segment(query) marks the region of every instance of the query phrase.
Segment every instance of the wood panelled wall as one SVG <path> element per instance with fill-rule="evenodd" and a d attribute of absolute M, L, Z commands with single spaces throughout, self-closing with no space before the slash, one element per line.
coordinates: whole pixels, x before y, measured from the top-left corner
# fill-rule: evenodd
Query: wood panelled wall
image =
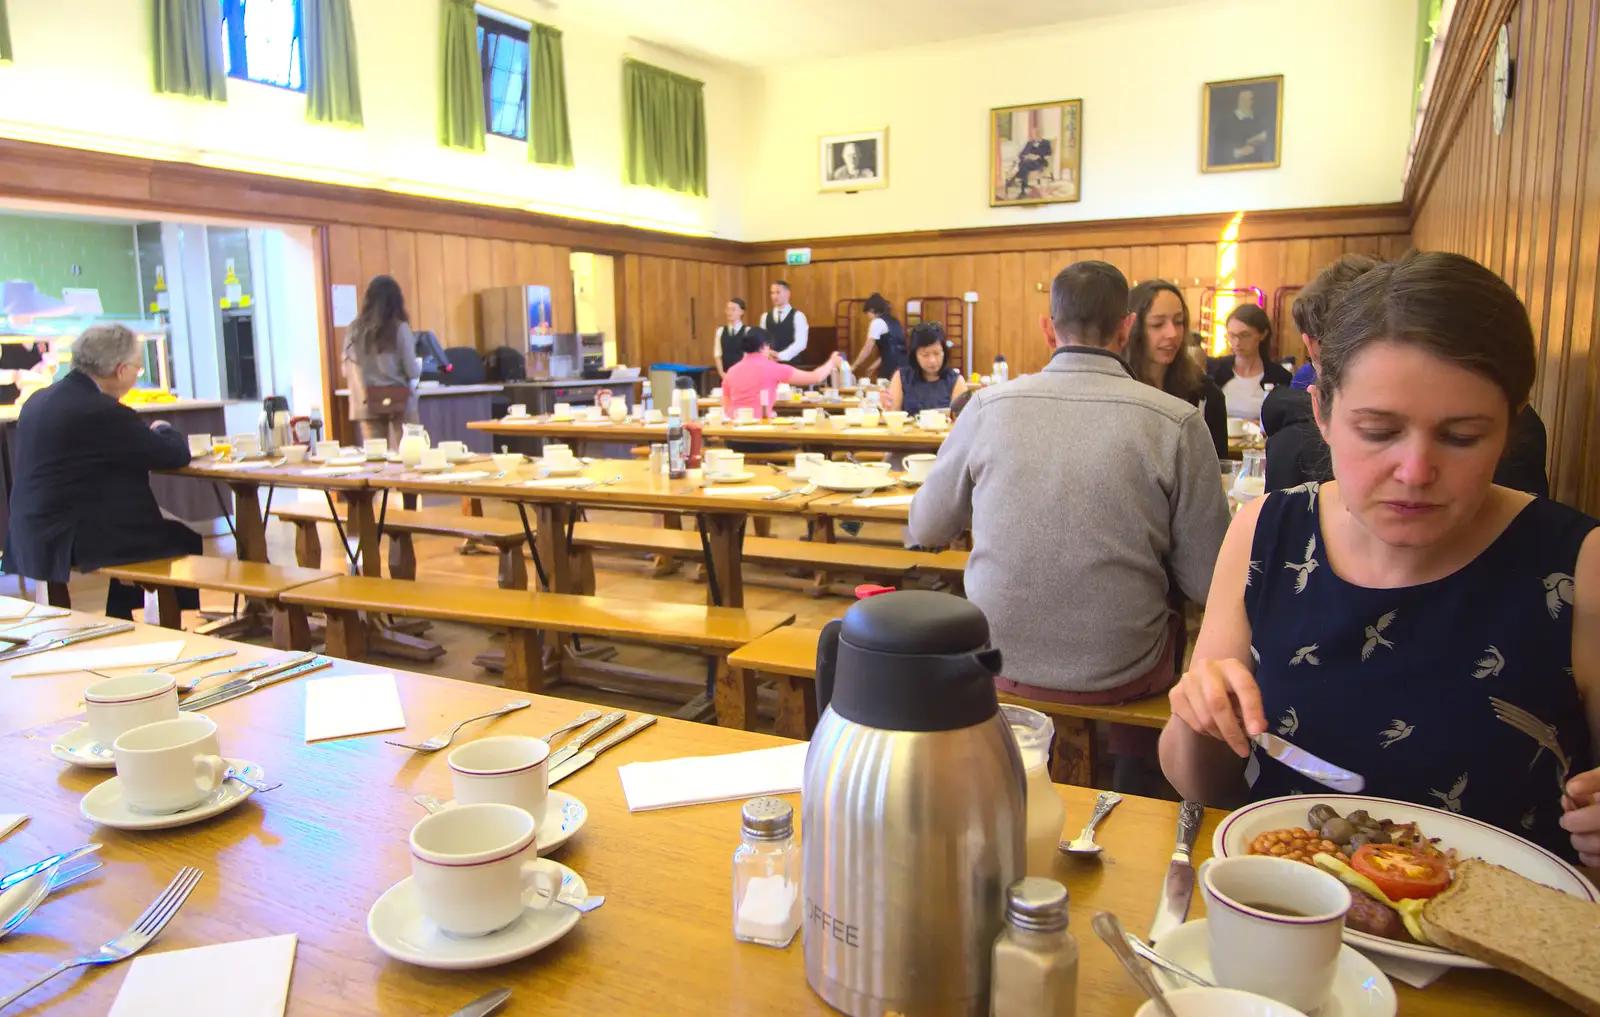
<path fill-rule="evenodd" d="M 1408 189 L 1416 214 L 1415 235 L 1418 248 L 1456 251 L 1474 258 L 1500 274 L 1518 292 L 1527 307 L 1539 345 L 1540 370 L 1531 401 L 1547 424 L 1552 495 L 1592 513 L 1600 513 L 1600 462 L 1596 462 L 1596 431 L 1600 421 L 1600 367 L 1592 353 L 1600 321 L 1600 271 L 1600 115 L 1595 111 L 1596 54 L 1600 44 L 1600 0 L 1459 0 L 1439 80 L 1449 91 L 1436 95 Z M 1507 22 L 1515 68 L 1515 88 L 1502 134 L 1492 130 L 1491 59 L 1495 32 Z"/>
<path fill-rule="evenodd" d="M 618 294 L 618 359 L 625 364 L 646 367 L 655 362 L 700 365 L 712 363 L 711 334 L 724 325 L 726 300 L 737 295 L 747 300 L 747 322 L 756 323 L 767 299 L 748 290 L 742 264 L 629 254 L 617 258 L 615 277 Z"/>

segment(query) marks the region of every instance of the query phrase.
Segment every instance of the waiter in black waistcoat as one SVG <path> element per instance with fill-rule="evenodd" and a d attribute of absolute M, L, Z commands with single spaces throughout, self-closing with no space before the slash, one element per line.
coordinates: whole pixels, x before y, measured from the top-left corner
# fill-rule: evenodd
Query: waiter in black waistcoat
<path fill-rule="evenodd" d="M 725 377 L 727 370 L 743 358 L 743 340 L 750 328 L 742 322 L 746 307 L 745 302 L 741 297 L 730 297 L 726 305 L 726 326 L 713 334 L 714 361 L 719 378 Z"/>
<path fill-rule="evenodd" d="M 787 363 L 795 361 L 807 346 L 808 326 L 804 313 L 790 307 L 790 285 L 781 279 L 772 283 L 769 288 L 772 310 L 762 315 L 761 326 L 770 336 L 770 347 L 777 360 Z"/>
<path fill-rule="evenodd" d="M 14 476 L 4 558 L 4 571 L 39 581 L 66 583 L 71 569 L 89 571 L 103 567 L 202 552 L 202 536 L 181 523 L 163 516 L 150 487 L 149 472 L 185 467 L 191 459 L 186 437 L 164 421 L 150 422 L 119 400 L 133 388 L 142 370 L 143 356 L 139 338 L 123 325 L 92 326 L 77 337 L 72 346 L 72 370 L 59 381 L 33 394 L 20 411 L 14 438 Z M 138 587 L 111 580 L 105 614 L 128 619 L 144 599 Z M 179 590 L 180 608 L 199 608 L 198 592 Z"/>

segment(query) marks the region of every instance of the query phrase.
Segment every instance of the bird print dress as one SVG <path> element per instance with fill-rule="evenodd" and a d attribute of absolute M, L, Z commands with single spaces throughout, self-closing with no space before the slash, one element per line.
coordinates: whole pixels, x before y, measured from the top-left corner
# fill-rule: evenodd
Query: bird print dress
<path fill-rule="evenodd" d="M 1576 863 L 1569 837 L 1559 826 L 1563 765 L 1576 774 L 1594 766 L 1586 716 L 1571 670 L 1573 576 L 1581 543 L 1598 521 L 1552 500 L 1532 500 L 1485 551 L 1459 571 L 1430 583 L 1395 589 L 1371 589 L 1346 582 L 1327 564 L 1317 505 L 1319 485 L 1312 483 L 1267 496 L 1255 531 L 1245 595 L 1258 681 L 1270 730 L 1308 751 L 1366 776 L 1366 793 L 1445 809 L 1512 831 Z M 1328 791 L 1257 750 L 1245 768 L 1252 799 Z M 1547 745 L 1498 718 L 1509 709 L 1526 711 L 1544 725 Z"/>

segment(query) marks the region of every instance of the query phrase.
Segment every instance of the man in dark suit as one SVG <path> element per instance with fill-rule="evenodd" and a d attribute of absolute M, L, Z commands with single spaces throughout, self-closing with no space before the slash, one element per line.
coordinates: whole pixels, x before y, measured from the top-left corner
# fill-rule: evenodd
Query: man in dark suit
<path fill-rule="evenodd" d="M 139 337 L 121 324 L 88 328 L 73 343 L 71 373 L 34 395 L 21 408 L 14 438 L 14 478 L 4 559 L 5 571 L 39 581 L 66 583 L 70 570 L 88 571 L 107 566 L 202 552 L 202 537 L 181 523 L 163 517 L 149 485 L 149 471 L 182 468 L 190 459 L 186 437 L 162 420 L 148 424 L 120 399 L 134 387 L 143 367 Z M 138 588 L 111 581 L 106 614 L 128 619 L 143 600 Z M 190 609 L 199 607 L 197 592 L 188 590 L 179 603 Z"/>

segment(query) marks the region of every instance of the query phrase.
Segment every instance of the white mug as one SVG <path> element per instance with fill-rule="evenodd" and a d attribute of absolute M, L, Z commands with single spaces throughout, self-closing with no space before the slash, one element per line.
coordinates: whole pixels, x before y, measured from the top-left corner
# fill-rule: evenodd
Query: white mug
<path fill-rule="evenodd" d="M 547 796 L 549 745 L 540 739 L 524 736 L 494 736 L 475 740 L 451 752 L 447 758 L 456 803 L 460 805 L 497 802 L 522 808 L 534 817 L 536 827 L 544 813 Z"/>
<path fill-rule="evenodd" d="M 653 408 L 646 410 L 644 419 L 647 424 L 662 424 L 665 420 L 665 416 L 661 410 Z"/>
<path fill-rule="evenodd" d="M 411 831 L 412 877 L 424 916 L 445 933 L 460 936 L 483 936 L 515 923 L 527 907 L 550 907 L 559 891 L 563 877 L 558 864 L 536 858 L 534 818 L 523 809 L 497 802 L 454 806 L 420 819 Z"/>
<path fill-rule="evenodd" d="M 232 446 L 234 458 L 240 458 L 259 455 L 261 451 L 259 437 L 254 434 L 238 434 L 231 437 L 230 442 Z"/>
<path fill-rule="evenodd" d="M 445 452 L 447 459 L 454 460 L 464 458 L 469 454 L 466 444 L 461 441 L 446 441 L 439 443 L 438 447 Z"/>
<path fill-rule="evenodd" d="M 363 445 L 363 452 L 366 457 L 371 458 L 387 457 L 388 451 L 387 438 L 366 439 Z"/>
<path fill-rule="evenodd" d="M 1215 979 L 1218 985 L 1264 995 L 1302 1011 L 1313 1012 L 1327 1002 L 1338 967 L 1344 918 L 1352 903 L 1350 891 L 1335 877 L 1305 863 L 1267 856 L 1245 856 L 1209 860 L 1200 867 L 1199 876 L 1206 903 L 1208 947 Z"/>
<path fill-rule="evenodd" d="M 192 714 L 145 725 L 126 731 L 115 740 L 112 747 L 123 798 L 134 811 L 158 815 L 180 812 L 197 806 L 219 788 L 228 765 L 220 753 L 215 722 L 203 715 Z"/>
<path fill-rule="evenodd" d="M 713 407 L 707 411 L 707 423 L 711 426 L 721 426 L 726 423 L 727 419 L 725 412 L 719 407 Z"/>
<path fill-rule="evenodd" d="M 928 430 L 939 430 L 947 423 L 944 413 L 938 410 L 923 410 L 918 413 L 917 418 L 918 427 Z"/>
<path fill-rule="evenodd" d="M 305 445 L 292 445 L 281 448 L 280 453 L 287 464 L 301 464 L 305 462 L 309 452 L 309 447 Z"/>
<path fill-rule="evenodd" d="M 863 406 L 860 410 L 860 423 L 864 426 L 875 426 L 879 418 L 879 413 L 877 409 Z"/>
<path fill-rule="evenodd" d="M 803 476 L 814 479 L 827 457 L 821 453 L 803 452 L 796 454 L 794 470 Z"/>
<path fill-rule="evenodd" d="M 418 465 L 425 468 L 440 469 L 448 466 L 448 457 L 446 449 L 436 447 L 422 450 Z"/>
<path fill-rule="evenodd" d="M 748 407 L 741 407 L 736 410 L 736 418 L 738 423 L 749 423 L 754 422 L 756 413 L 755 409 Z"/>
<path fill-rule="evenodd" d="M 556 416 L 567 416 L 572 414 L 572 404 L 564 402 L 558 402 L 553 405 L 552 413 Z"/>
<path fill-rule="evenodd" d="M 902 431 L 906 423 L 908 415 L 905 411 L 882 411 L 882 418 L 889 431 L 894 432 Z"/>
<path fill-rule="evenodd" d="M 725 475 L 738 474 L 744 472 L 745 462 L 745 456 L 741 453 L 724 450 L 717 450 L 720 454 L 714 459 L 708 461 L 709 472 Z"/>
<path fill-rule="evenodd" d="M 136 727 L 178 717 L 178 699 L 175 680 L 171 675 L 159 673 L 143 673 L 105 679 L 88 685 L 84 691 L 85 708 L 91 737 L 99 746 L 109 749 L 121 734 Z"/>
<path fill-rule="evenodd" d="M 801 410 L 801 415 L 803 424 L 809 426 L 817 423 L 820 411 L 814 407 L 808 407 Z"/>
<path fill-rule="evenodd" d="M 920 482 L 926 480 L 936 460 L 936 455 L 932 454 L 922 453 L 904 456 L 904 466 L 905 472 L 910 479 Z"/>
<path fill-rule="evenodd" d="M 863 410 L 859 406 L 855 407 L 847 407 L 844 411 L 844 420 L 847 425 L 855 426 L 863 423 Z"/>
<path fill-rule="evenodd" d="M 212 436 L 208 434 L 189 434 L 187 438 L 189 450 L 192 457 L 202 457 L 210 454 L 212 446 Z"/>
<path fill-rule="evenodd" d="M 507 411 L 507 417 L 520 418 L 528 416 L 527 408 L 526 404 L 509 404 Z"/>
<path fill-rule="evenodd" d="M 336 441 L 319 441 L 314 444 L 315 458 L 324 461 L 339 457 L 341 453 L 340 443 Z"/>

